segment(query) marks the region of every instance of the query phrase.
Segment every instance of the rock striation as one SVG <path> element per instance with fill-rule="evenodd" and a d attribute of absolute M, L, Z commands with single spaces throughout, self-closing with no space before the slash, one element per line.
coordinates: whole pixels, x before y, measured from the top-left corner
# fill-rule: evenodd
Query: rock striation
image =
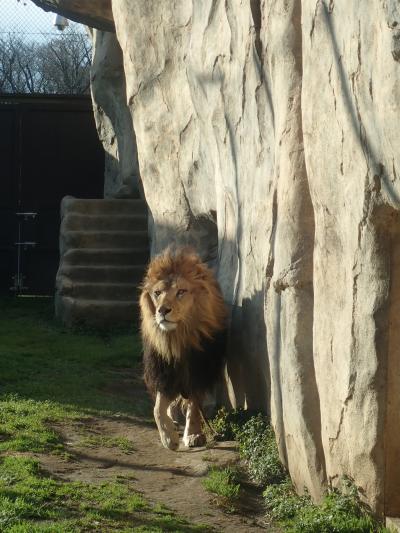
<path fill-rule="evenodd" d="M 152 253 L 172 242 L 195 244 L 205 259 L 215 263 L 226 300 L 231 304 L 231 356 L 227 371 L 227 391 L 232 404 L 264 409 L 270 413 L 282 457 L 299 492 L 306 488 L 317 501 L 328 484 L 336 484 L 344 474 L 353 478 L 377 513 L 400 516 L 400 347 L 400 230 L 399 219 L 400 133 L 400 10 L 398 1 L 273 0 L 176 2 L 112 0 L 113 23 L 122 53 L 124 88 L 135 135 L 128 126 L 123 133 L 137 146 L 141 178 L 152 221 Z M 86 8 L 73 11 L 76 19 L 95 12 L 91 2 L 84 2 Z"/>

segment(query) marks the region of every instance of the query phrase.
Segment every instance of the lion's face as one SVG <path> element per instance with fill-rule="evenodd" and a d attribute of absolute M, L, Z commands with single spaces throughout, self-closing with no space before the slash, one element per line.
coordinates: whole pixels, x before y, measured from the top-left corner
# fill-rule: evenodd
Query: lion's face
<path fill-rule="evenodd" d="M 226 309 L 221 292 L 212 272 L 196 253 L 186 249 L 180 249 L 174 252 L 168 249 L 151 261 L 142 284 L 142 291 L 140 297 L 141 319 L 141 330 L 144 341 L 155 349 L 160 355 L 168 360 L 172 357 L 177 358 L 189 347 L 201 349 L 201 338 L 211 339 L 216 332 L 225 329 Z"/>
<path fill-rule="evenodd" d="M 181 322 L 187 323 L 190 318 L 193 318 L 194 302 L 194 288 L 188 280 L 180 276 L 170 279 L 157 281 L 148 292 L 154 306 L 154 318 L 157 325 L 161 330 L 166 332 L 175 330 Z"/>

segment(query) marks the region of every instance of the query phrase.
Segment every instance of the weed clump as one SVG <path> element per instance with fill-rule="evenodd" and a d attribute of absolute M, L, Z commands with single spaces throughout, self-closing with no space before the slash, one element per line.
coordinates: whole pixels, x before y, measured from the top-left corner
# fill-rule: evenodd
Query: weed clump
<path fill-rule="evenodd" d="M 272 517 L 284 526 L 284 530 L 291 533 L 367 533 L 378 532 L 382 533 L 387 530 L 378 523 L 371 514 L 369 508 L 361 502 L 358 490 L 349 480 L 343 479 L 340 489 L 331 489 L 325 496 L 320 505 L 314 505 L 308 495 L 298 496 L 294 491 L 292 484 L 288 480 L 281 484 L 269 486 L 263 491 L 267 509 Z"/>
<path fill-rule="evenodd" d="M 229 441 L 237 439 L 237 435 L 245 423 L 258 413 L 240 408 L 230 411 L 228 411 L 225 407 L 221 407 L 210 422 L 211 427 L 219 440 Z"/>
<path fill-rule="evenodd" d="M 274 431 L 263 416 L 259 414 L 246 422 L 240 430 L 236 432 L 237 439 L 239 443 L 239 448 L 240 456 L 245 460 L 250 478 L 254 481 L 262 485 L 273 483 L 280 483 L 288 476 L 280 460 L 275 440 Z"/>
<path fill-rule="evenodd" d="M 250 412 L 243 409 L 236 409 L 230 412 L 223 407 L 217 413 L 210 424 L 219 437 L 225 440 L 236 440 L 239 445 L 239 452 L 241 457 L 245 462 L 249 477 L 258 484 L 263 485 L 270 483 L 278 483 L 285 479 L 287 475 L 286 471 L 280 461 L 278 451 L 276 445 L 274 432 L 272 428 L 265 417 L 259 413 Z"/>
<path fill-rule="evenodd" d="M 233 467 L 227 467 L 221 470 L 215 468 L 210 470 L 208 476 L 204 480 L 204 485 L 207 490 L 222 497 L 230 499 L 236 499 L 239 495 L 240 487 L 240 483 L 238 483 L 238 473 Z"/>
<path fill-rule="evenodd" d="M 235 504 L 239 497 L 240 493 L 240 485 L 237 468 L 229 467 L 223 468 L 225 469 L 212 468 L 205 479 L 203 480 L 203 484 L 207 491 L 211 492 L 216 496 L 218 505 L 222 507 L 229 512 L 234 512 L 236 508 Z"/>
<path fill-rule="evenodd" d="M 265 487 L 263 494 L 267 512 L 270 518 L 274 520 L 288 533 L 380 533 L 389 532 L 373 516 L 370 510 L 360 499 L 359 491 L 349 479 L 343 479 L 341 487 L 329 490 L 320 505 L 315 505 L 308 494 L 302 495 L 297 494 L 287 473 L 280 461 L 273 430 L 265 417 L 260 414 L 248 416 L 241 409 L 228 413 L 225 409 L 221 409 L 211 423 L 213 429 L 223 435 L 227 435 L 238 441 L 240 456 L 245 464 L 248 475 L 252 480 Z"/>

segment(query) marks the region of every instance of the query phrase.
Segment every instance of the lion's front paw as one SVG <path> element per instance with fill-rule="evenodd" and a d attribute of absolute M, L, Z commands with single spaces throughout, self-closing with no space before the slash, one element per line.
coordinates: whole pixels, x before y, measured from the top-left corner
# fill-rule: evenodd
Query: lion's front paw
<path fill-rule="evenodd" d="M 160 438 L 163 446 L 168 449 L 175 451 L 178 449 L 179 445 L 179 436 L 177 432 L 175 431 L 171 431 L 167 434 L 166 432 L 160 431 Z"/>
<path fill-rule="evenodd" d="M 206 439 L 205 435 L 202 433 L 200 434 L 193 434 L 187 435 L 183 437 L 183 442 L 186 447 L 201 447 L 205 445 L 206 443 Z"/>

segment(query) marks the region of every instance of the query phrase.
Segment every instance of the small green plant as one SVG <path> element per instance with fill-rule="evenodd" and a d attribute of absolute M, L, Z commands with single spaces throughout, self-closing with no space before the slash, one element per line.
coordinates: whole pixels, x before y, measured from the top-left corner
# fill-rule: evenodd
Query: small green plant
<path fill-rule="evenodd" d="M 311 503 L 311 501 L 308 495 L 300 496 L 296 493 L 292 484 L 291 480 L 288 478 L 282 482 L 277 484 L 272 484 L 268 486 L 263 493 L 265 500 L 267 510 L 270 516 L 277 521 L 285 523 L 294 518 L 300 510 Z"/>
<path fill-rule="evenodd" d="M 235 503 L 239 497 L 240 491 L 240 486 L 237 469 L 230 467 L 223 468 L 225 469 L 212 468 L 205 479 L 203 480 L 203 484 L 207 491 L 211 492 L 217 496 L 219 505 L 231 512 L 235 511 Z"/>
<path fill-rule="evenodd" d="M 220 440 L 236 440 L 237 435 L 244 423 L 248 421 L 255 413 L 251 411 L 240 408 L 230 411 L 223 407 L 218 410 L 218 411 L 214 417 L 210 422 L 211 427 Z"/>
<path fill-rule="evenodd" d="M 245 460 L 250 478 L 256 482 L 263 485 L 270 483 L 278 483 L 282 481 L 286 478 L 287 474 L 279 458 L 274 432 L 272 428 L 260 413 L 246 422 L 240 430 L 236 432 L 241 457 Z"/>
<path fill-rule="evenodd" d="M 113 437 L 101 435 L 92 435 L 83 438 L 79 443 L 80 446 L 91 447 L 116 448 L 124 452 L 125 453 L 129 453 L 135 451 L 135 448 L 132 442 L 128 439 L 124 437 Z"/>
<path fill-rule="evenodd" d="M 383 533 L 388 530 L 382 526 L 372 515 L 368 507 L 361 502 L 358 490 L 349 480 L 344 479 L 340 490 L 332 489 L 326 495 L 320 505 L 313 504 L 309 495 L 297 496 L 289 479 L 280 484 L 268 486 L 264 492 L 266 506 L 270 516 L 283 526 L 284 530 L 290 533 Z"/>
<path fill-rule="evenodd" d="M 390 532 L 373 517 L 369 508 L 362 503 L 357 489 L 348 479 L 344 479 L 340 488 L 330 490 L 326 495 L 320 505 L 315 505 L 308 494 L 302 495 L 297 494 L 287 473 L 280 461 L 274 433 L 272 428 L 264 416 L 260 414 L 250 417 L 242 410 L 236 410 L 229 413 L 226 409 L 220 409 L 215 417 L 211 422 L 213 429 L 225 438 L 238 440 L 240 456 L 244 460 L 249 477 L 256 482 L 266 487 L 263 493 L 268 514 L 275 521 L 287 532 L 292 533 L 379 533 Z"/>
<path fill-rule="evenodd" d="M 210 422 L 212 428 L 219 436 L 225 440 L 237 439 L 241 458 L 245 460 L 248 472 L 252 480 L 260 484 L 276 483 L 284 480 L 287 474 L 280 460 L 276 444 L 274 431 L 267 420 L 262 414 L 244 410 L 240 408 L 229 412 L 225 408 L 221 408 Z"/>

